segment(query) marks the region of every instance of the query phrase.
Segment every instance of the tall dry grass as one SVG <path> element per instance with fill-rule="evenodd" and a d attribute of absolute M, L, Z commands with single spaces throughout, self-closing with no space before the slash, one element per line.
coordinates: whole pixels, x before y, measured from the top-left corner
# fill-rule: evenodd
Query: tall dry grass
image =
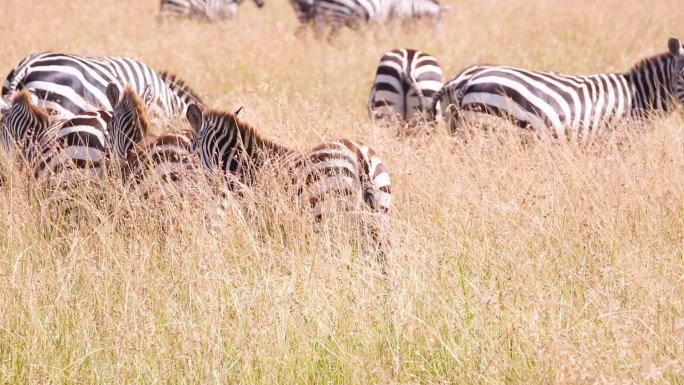
<path fill-rule="evenodd" d="M 28 182 L 4 163 L 0 205 L 0 383 L 20 384 L 161 383 L 332 383 L 336 384 L 399 383 L 684 383 L 684 119 L 679 115 L 656 120 L 643 127 L 622 127 L 589 146 L 531 141 L 523 146 L 515 135 L 475 135 L 466 142 L 448 136 L 443 124 L 431 135 L 396 138 L 392 129 L 373 128 L 364 110 L 377 61 L 386 49 L 414 46 L 438 57 L 448 75 L 473 62 L 493 62 L 573 73 L 626 70 L 637 58 L 664 51 L 670 34 L 684 38 L 684 10 L 678 1 L 453 1 L 452 10 L 438 26 L 372 28 L 364 33 L 345 31 L 334 44 L 294 38 L 295 17 L 285 1 L 272 0 L 262 11 L 247 2 L 234 21 L 221 25 L 195 23 L 155 24 L 156 2 L 81 0 L 68 2 L 0 1 L 0 71 L 7 71 L 29 52 L 50 49 L 93 55 L 129 55 L 178 74 L 194 86 L 210 105 L 231 110 L 244 104 L 248 119 L 270 137 L 299 149 L 338 136 L 362 139 L 377 149 L 392 172 L 394 199 L 391 239 L 393 247 L 386 281 L 363 249 L 354 217 L 315 226 L 294 212 L 278 193 L 256 195 L 257 204 L 233 202 L 220 235 L 207 233 L 203 209 L 179 210 L 160 216 L 112 179 L 100 204 L 85 197 L 74 199 L 91 217 L 64 217 L 49 211 Z M 211 206 L 209 196 L 196 201 Z"/>

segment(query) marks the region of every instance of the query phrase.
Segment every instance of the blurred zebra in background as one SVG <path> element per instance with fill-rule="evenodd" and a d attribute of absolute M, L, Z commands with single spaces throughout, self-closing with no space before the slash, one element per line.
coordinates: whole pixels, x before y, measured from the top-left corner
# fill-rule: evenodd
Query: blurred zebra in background
<path fill-rule="evenodd" d="M 423 52 L 411 49 L 395 49 L 385 53 L 382 57 L 378 66 L 374 84 L 371 91 L 368 107 L 371 118 L 376 119 L 398 118 L 413 124 L 421 119 L 429 121 L 434 120 L 431 107 L 434 95 L 441 89 L 443 80 L 442 70 L 435 58 Z"/>
<path fill-rule="evenodd" d="M 114 107 L 113 114 L 110 124 L 111 140 L 114 155 L 119 159 L 123 175 L 125 180 L 142 186 L 144 194 L 148 196 L 156 192 L 166 195 L 169 191 L 163 191 L 168 183 L 180 183 L 186 179 L 190 179 L 197 169 L 188 150 L 191 140 L 192 133 L 182 130 L 165 131 L 150 120 L 148 114 L 148 107 L 155 100 L 153 87 L 147 87 L 142 98 L 135 92 L 131 86 L 126 86 L 122 94 L 115 83 L 110 83 L 106 90 L 109 103 Z"/>
<path fill-rule="evenodd" d="M 239 6 L 245 0 L 161 0 L 160 7 L 160 16 L 165 17 L 179 17 L 196 18 L 211 21 L 218 21 L 230 19 L 236 13 Z M 264 6 L 264 0 L 254 0 L 258 7 Z"/>
<path fill-rule="evenodd" d="M 202 104 L 193 92 L 189 92 L 188 86 L 171 88 L 169 84 L 179 81 L 175 78 L 168 75 L 164 78 L 144 63 L 126 57 L 88 57 L 72 55 L 56 52 L 33 53 L 20 62 L 17 67 L 10 71 L 2 86 L 2 98 L 7 99 L 22 89 L 29 89 L 38 97 L 38 104 L 48 110 L 52 119 L 68 118 L 80 113 L 102 109 L 111 111 L 112 107 L 105 94 L 108 83 L 114 82 L 121 88 L 129 84 L 136 93 L 141 94 L 147 86 L 153 87 L 155 96 L 154 107 L 161 116 L 168 117 L 185 114 L 189 103 Z"/>
<path fill-rule="evenodd" d="M 330 28 L 330 38 L 334 37 L 343 26 L 357 28 L 361 23 L 376 22 L 386 22 L 391 19 L 407 20 L 425 17 L 439 19 L 441 15 L 448 7 L 440 5 L 438 0 L 290 0 L 301 22 L 308 22 L 313 25 L 316 37 L 321 37 L 325 32 L 326 28 Z"/>
<path fill-rule="evenodd" d="M 300 24 L 297 29 L 295 33 L 298 37 L 304 34 L 309 24 L 313 22 L 314 18 L 314 0 L 289 0 L 291 5 L 293 8 Z"/>
<path fill-rule="evenodd" d="M 47 111 L 35 103 L 35 96 L 25 89 L 16 95 L 9 109 L 3 112 L 2 126 L 0 132 L 4 149 L 10 153 L 17 149 L 35 178 L 42 181 L 49 180 L 56 183 L 68 183 L 72 177 L 85 171 L 91 176 L 102 177 L 109 150 L 109 141 L 107 135 L 107 127 L 112 115 L 104 110 L 83 113 L 66 120 L 51 122 Z"/>
<path fill-rule="evenodd" d="M 271 161 L 280 170 L 285 170 L 296 190 L 299 201 L 311 209 L 314 217 L 318 222 L 324 218 L 324 207 L 335 203 L 334 210 L 341 204 L 347 210 L 357 210 L 363 205 L 372 212 L 379 213 L 378 223 L 371 224 L 371 231 L 381 253 L 386 253 L 387 241 L 383 235 L 391 200 L 391 187 L 389 173 L 378 155 L 366 145 L 344 139 L 318 145 L 307 152 L 301 153 L 266 139 L 253 127 L 237 118 L 234 114 L 215 111 L 204 113 L 198 108 L 191 106 L 187 118 L 197 134 L 190 150 L 197 154 L 202 164 L 209 170 L 221 170 L 228 176 L 236 176 L 247 186 L 253 185 L 259 178 L 259 174 L 264 164 Z"/>
<path fill-rule="evenodd" d="M 446 84 L 435 97 L 433 112 L 439 105 L 445 112 L 452 132 L 457 130 L 464 120 L 483 115 L 501 117 L 509 120 L 521 128 L 530 128 L 543 135 L 550 135 L 555 138 L 567 137 L 574 140 L 587 141 L 599 133 L 601 128 L 626 118 L 645 118 L 656 113 L 666 113 L 684 104 L 684 48 L 677 38 L 669 38 L 667 52 L 641 60 L 629 72 L 573 76 L 508 67 L 487 65 L 475 65 L 465 69 Z"/>

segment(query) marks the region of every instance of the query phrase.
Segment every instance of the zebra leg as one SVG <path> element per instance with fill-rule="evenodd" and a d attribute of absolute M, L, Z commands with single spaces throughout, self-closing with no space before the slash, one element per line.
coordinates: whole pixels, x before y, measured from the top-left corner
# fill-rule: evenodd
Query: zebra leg
<path fill-rule="evenodd" d="M 299 39 L 305 39 L 306 37 L 307 31 L 309 27 L 309 25 L 307 24 L 301 24 L 296 28 L 295 33 L 295 37 Z"/>
<path fill-rule="evenodd" d="M 388 228 L 387 220 L 386 216 L 381 214 L 381 218 L 374 218 L 369 226 L 373 244 L 377 258 L 376 261 L 380 266 L 383 277 L 388 275 L 389 256 L 390 254 L 391 245 L 388 234 L 389 233 Z"/>
<path fill-rule="evenodd" d="M 338 35 L 339 35 L 340 31 L 345 24 L 345 22 L 338 20 L 333 20 L 331 24 L 331 26 L 330 31 L 328 35 L 327 40 L 329 43 L 332 43 Z"/>

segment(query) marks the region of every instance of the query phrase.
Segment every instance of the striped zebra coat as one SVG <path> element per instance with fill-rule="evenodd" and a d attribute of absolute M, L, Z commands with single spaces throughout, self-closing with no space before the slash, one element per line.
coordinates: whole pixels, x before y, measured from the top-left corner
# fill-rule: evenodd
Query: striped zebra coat
<path fill-rule="evenodd" d="M 377 69 L 375 81 L 370 96 L 368 107 L 371 118 L 376 119 L 398 118 L 410 122 L 414 122 L 421 119 L 428 120 L 434 120 L 431 108 L 434 96 L 441 88 L 443 83 L 442 71 L 435 58 L 423 52 L 411 49 L 395 49 L 385 53 L 382 58 Z"/>
<path fill-rule="evenodd" d="M 378 22 L 383 23 L 393 19 L 406 20 L 427 17 L 438 19 L 447 7 L 441 6 L 437 0 L 290 0 L 301 22 L 312 22 L 317 37 L 321 37 L 325 32 L 326 27 L 330 27 L 331 31 L 329 36 L 333 38 L 343 26 L 355 28 L 364 23 L 371 22 Z"/>
<path fill-rule="evenodd" d="M 186 131 L 166 132 L 155 126 L 148 116 L 148 106 L 154 99 L 149 87 L 143 94 L 143 99 L 128 85 L 121 94 L 117 85 L 113 83 L 107 87 L 107 95 L 114 109 L 110 127 L 113 152 L 119 161 L 125 182 L 135 184 L 146 197 L 155 196 L 167 197 L 169 193 L 176 194 L 185 192 L 178 190 L 184 182 L 193 180 L 198 170 L 198 163 L 188 150 L 191 141 L 192 133 Z"/>
<path fill-rule="evenodd" d="M 463 121 L 481 114 L 491 115 L 507 119 L 520 127 L 532 129 L 543 135 L 550 135 L 556 138 L 567 137 L 585 142 L 598 134 L 601 128 L 626 118 L 642 118 L 657 113 L 665 113 L 671 111 L 675 105 L 684 105 L 684 49 L 677 39 L 671 38 L 668 43 L 668 52 L 642 60 L 626 73 L 613 73 L 573 76 L 508 67 L 487 65 L 476 65 L 466 68 L 443 87 L 435 98 L 433 111 L 440 107 L 445 110 L 452 131 L 456 131 Z"/>
<path fill-rule="evenodd" d="M 106 110 L 111 111 L 112 107 L 104 92 L 108 84 L 114 82 L 121 88 L 129 84 L 136 93 L 141 94 L 147 86 L 153 87 L 155 98 L 154 106 L 163 116 L 168 117 L 185 114 L 189 101 L 196 104 L 201 102 L 194 93 L 182 91 L 184 87 L 170 88 L 169 83 L 178 82 L 177 78 L 169 76 L 163 77 L 144 63 L 129 58 L 119 57 L 88 57 L 72 55 L 56 52 L 33 53 L 19 63 L 17 67 L 10 71 L 2 86 L 2 97 L 6 99 L 15 93 L 24 89 L 29 89 L 38 97 L 40 106 L 46 108 L 55 119 L 67 118 L 87 111 Z"/>
<path fill-rule="evenodd" d="M 26 91 L 22 91 L 15 96 L 10 108 L 3 113 L 2 129 L 1 133 L 3 146 L 6 150 L 11 152 L 17 148 L 35 177 L 39 180 L 57 183 L 66 183 L 78 176 L 102 176 L 108 159 L 109 141 L 107 134 L 107 127 L 112 115 L 106 111 L 85 112 L 65 120 L 51 122 L 46 110 L 35 104 L 33 95 Z"/>
<path fill-rule="evenodd" d="M 345 210 L 355 210 L 363 205 L 369 210 L 380 214 L 379 223 L 370 227 L 381 252 L 386 252 L 386 240 L 382 234 L 391 201 L 391 187 L 389 173 L 378 155 L 366 145 L 344 139 L 318 145 L 307 152 L 301 153 L 275 143 L 261 136 L 256 129 L 229 113 L 214 111 L 204 113 L 198 108 L 190 107 L 187 118 L 197 134 L 191 148 L 206 168 L 211 170 L 220 169 L 227 175 L 237 176 L 247 187 L 259 179 L 262 166 L 268 162 L 277 165 L 278 169 L 287 170 L 293 186 L 297 193 L 300 203 L 311 208 L 314 218 L 319 222 L 324 216 L 323 206 L 331 202 L 341 203 Z"/>
<path fill-rule="evenodd" d="M 165 17 L 182 17 L 203 19 L 209 21 L 218 21 L 230 19 L 236 13 L 239 6 L 244 0 L 161 0 L 160 5 L 160 16 Z M 264 5 L 264 0 L 255 0 L 256 6 L 261 7 Z"/>

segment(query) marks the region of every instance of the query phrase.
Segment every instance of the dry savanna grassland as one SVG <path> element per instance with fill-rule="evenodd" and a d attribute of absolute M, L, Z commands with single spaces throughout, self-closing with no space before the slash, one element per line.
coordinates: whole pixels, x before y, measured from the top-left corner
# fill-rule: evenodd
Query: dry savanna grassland
<path fill-rule="evenodd" d="M 590 0 L 450 0 L 451 10 L 439 24 L 374 26 L 362 32 L 345 31 L 332 43 L 293 36 L 297 21 L 286 0 L 271 0 L 260 10 L 247 0 L 233 21 L 221 24 L 190 22 L 156 23 L 156 0 L 86 1 L 1 0 L 0 4 L 0 71 L 3 76 L 30 51 L 56 50 L 87 55 L 127 55 L 182 76 L 212 107 L 230 110 L 245 106 L 245 118 L 269 137 L 299 150 L 340 136 L 366 141 L 380 154 L 391 172 L 394 200 L 389 236 L 392 246 L 385 278 L 367 247 L 357 212 L 315 226 L 291 207 L 275 185 L 231 203 L 217 235 L 207 230 L 204 213 L 213 209 L 211 196 L 203 196 L 178 208 L 137 201 L 116 178 L 106 181 L 95 198 L 87 191 L 75 191 L 70 204 L 77 209 L 61 212 L 6 160 L 2 164 L 4 183 L 0 190 L 0 384 L 125 384 L 188 383 L 217 384 L 491 384 L 684 383 L 684 119 L 680 112 L 639 125 L 625 125 L 606 132 L 591 145 L 535 140 L 522 143 L 514 133 L 474 133 L 467 137 L 451 137 L 442 123 L 427 134 L 397 137 L 395 127 L 374 127 L 365 109 L 377 62 L 384 51 L 401 46 L 421 49 L 438 57 L 448 78 L 470 63 L 488 62 L 573 73 L 624 71 L 640 58 L 665 51 L 670 35 L 684 39 L 684 9 L 680 1 Z"/>

